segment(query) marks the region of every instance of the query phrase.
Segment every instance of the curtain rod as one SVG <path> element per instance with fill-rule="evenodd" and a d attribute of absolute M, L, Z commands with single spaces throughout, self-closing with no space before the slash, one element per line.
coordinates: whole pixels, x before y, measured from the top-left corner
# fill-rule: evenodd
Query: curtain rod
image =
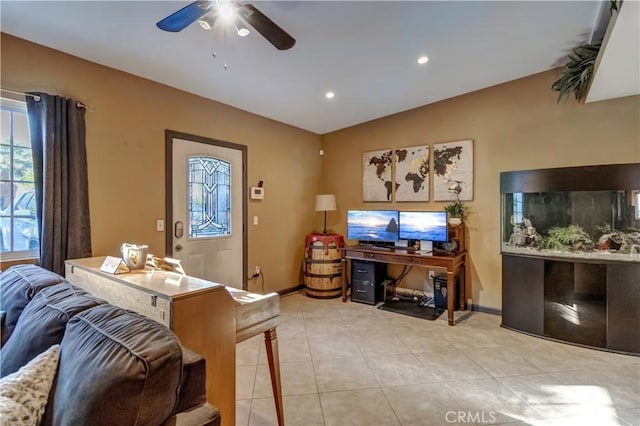
<path fill-rule="evenodd" d="M 19 95 L 32 97 L 35 101 L 40 101 L 41 97 L 40 96 L 29 93 L 22 92 L 9 89 L 1 88 L 0 90 L 3 92 Z M 78 101 L 76 101 L 76 105 L 77 107 L 82 108 L 88 111 L 89 112 L 94 112 L 95 108 L 94 107 L 90 107 L 83 103 Z"/>

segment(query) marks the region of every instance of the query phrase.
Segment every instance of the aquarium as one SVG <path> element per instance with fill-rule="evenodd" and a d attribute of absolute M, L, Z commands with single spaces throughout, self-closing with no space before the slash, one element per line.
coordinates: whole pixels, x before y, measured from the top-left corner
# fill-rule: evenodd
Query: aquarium
<path fill-rule="evenodd" d="M 563 168 L 501 173 L 501 221 L 502 253 L 508 253 L 552 257 L 595 259 L 603 261 L 623 261 L 640 262 L 640 164 L 612 165 Z"/>

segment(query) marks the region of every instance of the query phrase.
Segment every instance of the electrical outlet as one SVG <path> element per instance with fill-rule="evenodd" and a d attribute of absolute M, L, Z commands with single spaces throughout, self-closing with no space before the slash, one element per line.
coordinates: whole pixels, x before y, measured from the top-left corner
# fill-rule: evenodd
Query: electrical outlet
<path fill-rule="evenodd" d="M 433 280 L 435 276 L 435 271 L 429 270 L 428 273 L 428 278 L 431 280 Z"/>

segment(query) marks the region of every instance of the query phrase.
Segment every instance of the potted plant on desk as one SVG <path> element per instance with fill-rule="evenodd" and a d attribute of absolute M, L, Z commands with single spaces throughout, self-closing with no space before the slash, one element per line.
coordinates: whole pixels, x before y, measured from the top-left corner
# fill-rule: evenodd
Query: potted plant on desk
<path fill-rule="evenodd" d="M 445 206 L 444 209 L 448 215 L 448 223 L 452 226 L 457 226 L 461 225 L 464 214 L 464 209 L 465 209 L 464 205 L 460 200 L 456 200 L 456 201 L 452 203 Z"/>
<path fill-rule="evenodd" d="M 445 206 L 444 209 L 448 215 L 448 223 L 452 226 L 457 226 L 461 225 L 464 214 L 464 204 L 460 201 L 459 196 L 462 191 L 462 187 L 460 181 L 455 181 L 449 188 L 449 192 L 455 193 L 455 201 Z"/>

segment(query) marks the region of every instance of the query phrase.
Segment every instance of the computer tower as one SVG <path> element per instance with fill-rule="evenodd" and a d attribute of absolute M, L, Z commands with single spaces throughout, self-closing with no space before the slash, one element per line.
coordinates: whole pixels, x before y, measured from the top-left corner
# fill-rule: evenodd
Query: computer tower
<path fill-rule="evenodd" d="M 434 303 L 437 308 L 442 308 L 447 309 L 448 300 L 447 283 L 447 276 L 434 276 Z M 459 281 L 456 277 L 454 281 L 456 296 L 459 295 L 460 288 L 459 285 Z M 460 304 L 456 301 L 454 301 L 454 310 L 458 310 Z"/>

